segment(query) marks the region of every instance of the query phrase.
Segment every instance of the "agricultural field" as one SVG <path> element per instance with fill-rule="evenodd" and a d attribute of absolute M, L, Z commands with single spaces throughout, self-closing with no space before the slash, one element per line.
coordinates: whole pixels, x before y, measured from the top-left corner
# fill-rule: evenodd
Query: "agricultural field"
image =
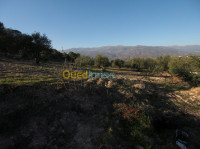
<path fill-rule="evenodd" d="M 121 68 L 114 70 L 110 68 L 104 70 L 115 72 L 116 78 L 112 79 L 73 79 L 63 80 L 63 71 L 67 69 L 76 69 L 66 64 L 60 63 L 42 63 L 38 66 L 31 61 L 8 60 L 0 60 L 0 145 L 2 149 L 13 148 L 24 148 L 29 149 L 33 148 L 78 149 L 125 149 L 129 148 L 142 149 L 179 149 L 175 143 L 175 133 L 176 129 L 183 130 L 189 134 L 189 149 L 200 149 L 200 87 L 194 87 L 180 78 L 167 73 L 146 75 L 147 74 Z M 96 67 L 90 69 L 98 70 Z"/>

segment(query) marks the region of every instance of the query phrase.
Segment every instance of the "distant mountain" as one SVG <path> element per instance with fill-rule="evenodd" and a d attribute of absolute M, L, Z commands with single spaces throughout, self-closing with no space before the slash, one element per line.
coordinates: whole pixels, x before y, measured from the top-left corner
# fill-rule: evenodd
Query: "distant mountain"
<path fill-rule="evenodd" d="M 65 50 L 66 54 L 67 53 L 71 51 L 79 53 L 83 55 L 88 55 L 86 56 L 94 57 L 98 54 L 102 54 L 103 55 L 108 56 L 109 59 L 113 59 L 117 58 L 124 59 L 130 59 L 133 57 L 149 57 L 153 58 L 164 55 L 168 54 L 172 56 L 183 56 L 191 54 L 200 55 L 200 45 L 196 45 L 178 46 L 145 46 L 139 45 L 137 46 L 109 46 L 90 48 L 73 48 Z"/>

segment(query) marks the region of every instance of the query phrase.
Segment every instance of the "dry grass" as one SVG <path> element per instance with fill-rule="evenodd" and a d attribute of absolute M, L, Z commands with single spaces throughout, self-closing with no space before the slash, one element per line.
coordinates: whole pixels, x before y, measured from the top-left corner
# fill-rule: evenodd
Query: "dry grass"
<path fill-rule="evenodd" d="M 123 75 L 117 75 L 117 78 L 112 80 L 107 79 L 69 80 L 62 81 L 62 72 L 66 67 L 58 63 L 35 65 L 31 62 L 5 61 L 0 61 L 0 91 L 1 95 L 0 106 L 0 115 L 2 119 L 0 121 L 0 146 L 15 148 L 98 148 L 100 149 L 105 148 L 135 148 L 137 147 L 147 149 L 176 149 L 173 138 L 174 134 L 174 130 L 161 125 L 162 131 L 157 133 L 152 123 L 152 117 L 157 116 L 163 116 L 168 118 L 169 122 L 177 121 L 180 128 L 185 130 L 192 134 L 189 148 L 194 149 L 199 147 L 199 142 L 200 106 L 200 87 L 193 88 L 186 82 L 176 77 L 170 77 L 168 78 L 162 77 Z M 170 74 L 161 74 L 165 76 Z"/>

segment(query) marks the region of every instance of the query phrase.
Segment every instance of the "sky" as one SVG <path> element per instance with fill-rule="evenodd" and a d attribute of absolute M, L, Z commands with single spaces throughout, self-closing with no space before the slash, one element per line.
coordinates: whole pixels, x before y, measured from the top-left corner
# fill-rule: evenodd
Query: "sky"
<path fill-rule="evenodd" d="M 117 45 L 125 45 L 130 46 L 139 45 L 156 46 L 179 45 L 200 45 L 200 0 L 0 0 L 0 22 L 4 23 L 4 26 L 8 28 L 16 29 L 24 33 L 30 34 L 37 31 L 43 34 L 44 32 L 52 41 L 52 46 L 58 50 L 71 48 L 86 47 L 112 46 Z"/>

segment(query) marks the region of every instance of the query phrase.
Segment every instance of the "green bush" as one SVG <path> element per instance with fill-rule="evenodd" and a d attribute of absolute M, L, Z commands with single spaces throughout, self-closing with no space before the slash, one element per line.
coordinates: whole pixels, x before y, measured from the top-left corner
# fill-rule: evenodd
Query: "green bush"
<path fill-rule="evenodd" d="M 109 59 L 105 56 L 103 56 L 99 54 L 95 56 L 97 57 L 94 58 L 94 62 L 95 66 L 99 67 L 102 66 L 104 67 L 109 66 Z"/>
<path fill-rule="evenodd" d="M 81 56 L 83 55 L 79 56 L 79 57 L 75 59 L 75 64 L 76 62 L 77 66 L 90 66 L 94 64 L 94 60 L 88 56 Z"/>
<path fill-rule="evenodd" d="M 169 66 L 169 71 L 171 74 L 175 74 L 182 77 L 186 80 L 191 82 L 192 83 L 196 85 L 199 85 L 200 83 L 200 60 L 198 56 L 190 56 L 186 57 L 175 57 L 171 58 L 171 59 L 168 66 Z"/>
<path fill-rule="evenodd" d="M 111 62 L 112 67 L 117 67 L 121 68 L 123 66 L 124 62 L 124 61 L 120 59 L 116 59 L 112 61 Z"/>

